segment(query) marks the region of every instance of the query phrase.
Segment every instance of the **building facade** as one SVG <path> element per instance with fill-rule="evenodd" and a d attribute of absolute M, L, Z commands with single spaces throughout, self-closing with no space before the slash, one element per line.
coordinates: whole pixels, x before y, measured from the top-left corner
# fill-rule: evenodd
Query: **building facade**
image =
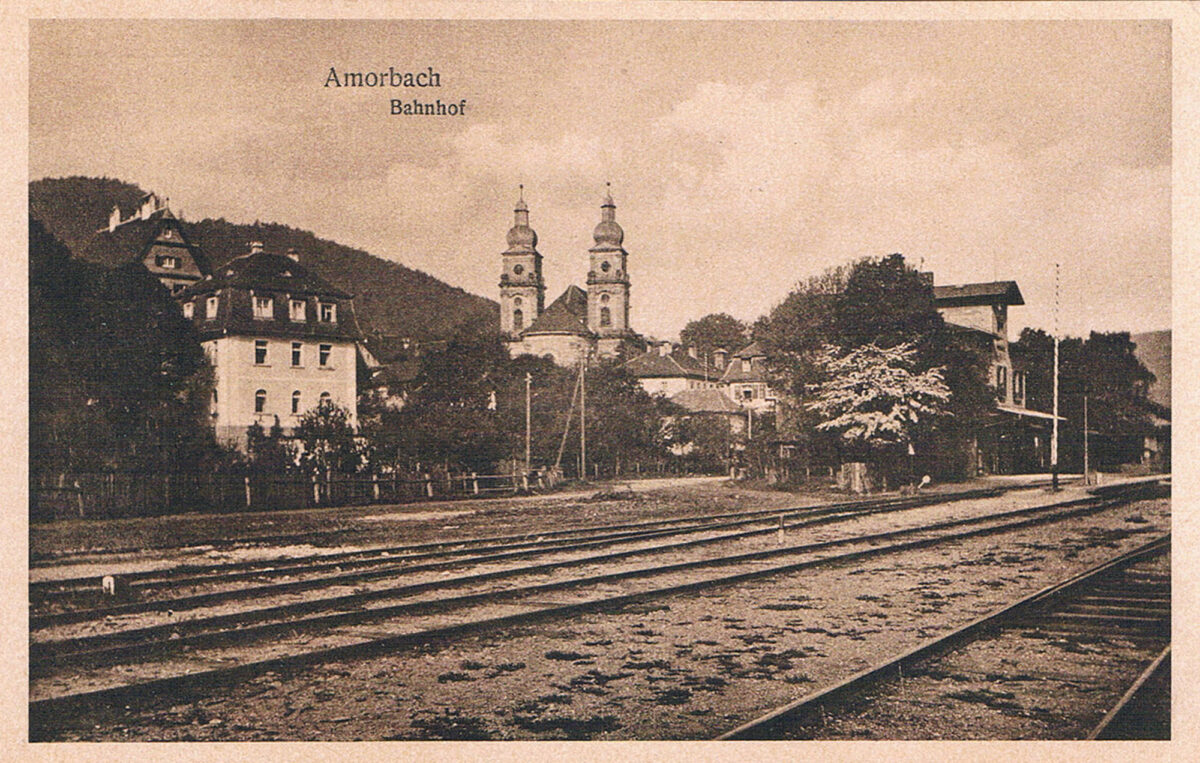
<path fill-rule="evenodd" d="M 284 255 L 264 252 L 260 243 L 253 243 L 249 253 L 236 258 L 177 294 L 184 316 L 194 322 L 216 375 L 210 415 L 219 440 L 244 447 L 248 428 L 257 423 L 268 431 L 277 423 L 289 437 L 305 412 L 322 405 L 334 404 L 348 410 L 351 424 L 357 426 L 357 344 L 360 338 L 351 295 L 334 288 L 301 266 L 294 251 Z"/>
<path fill-rule="evenodd" d="M 538 236 L 529 223 L 529 210 L 522 195 L 516 206 L 514 224 L 507 234 L 508 247 L 502 255 L 502 272 L 500 282 L 500 328 L 511 355 L 530 354 L 549 358 L 560 365 L 569 366 L 577 364 L 585 357 L 607 359 L 632 356 L 645 348 L 645 342 L 630 326 L 630 282 L 627 265 L 628 253 L 623 247 L 624 233 L 615 216 L 616 205 L 608 193 L 601 206 L 601 219 L 593 231 L 594 245 L 590 249 L 586 292 L 573 284 L 548 306 L 544 306 L 545 287 L 542 272 L 542 256 L 537 250 Z"/>

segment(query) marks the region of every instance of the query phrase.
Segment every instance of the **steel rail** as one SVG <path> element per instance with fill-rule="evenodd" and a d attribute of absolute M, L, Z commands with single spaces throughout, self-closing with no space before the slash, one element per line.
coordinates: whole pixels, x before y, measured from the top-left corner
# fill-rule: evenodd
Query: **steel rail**
<path fill-rule="evenodd" d="M 1108 739 L 1117 739 L 1121 738 L 1116 732 L 1125 724 L 1129 723 L 1129 716 L 1135 706 L 1135 699 L 1146 684 L 1164 671 L 1168 676 L 1170 672 L 1170 660 L 1171 646 L 1169 643 L 1140 675 L 1130 687 L 1099 723 L 1091 731 L 1086 738 L 1087 740 Z"/>
<path fill-rule="evenodd" d="M 1064 581 L 1053 584 L 967 624 L 944 636 L 930 640 L 882 663 L 859 672 L 833 685 L 776 708 L 718 736 L 716 740 L 771 740 L 781 726 L 795 724 L 825 710 L 825 705 L 837 702 L 866 687 L 901 673 L 905 666 L 951 650 L 966 641 L 1002 625 L 1016 616 L 1064 595 L 1084 584 L 1118 568 L 1170 550 L 1170 537 L 1169 532 L 1137 548 L 1101 563 Z"/>
<path fill-rule="evenodd" d="M 596 525 L 561 530 L 533 531 L 517 534 L 478 537 L 405 545 L 376 547 L 343 552 L 209 565 L 183 565 L 167 570 L 149 570 L 126 573 L 120 576 L 134 585 L 144 581 L 178 582 L 174 577 L 180 573 L 198 578 L 205 575 L 228 575 L 234 571 L 259 571 L 269 573 L 281 568 L 281 563 L 293 567 L 306 563 L 339 563 L 359 557 L 386 555 L 387 561 L 416 558 L 412 555 L 460 552 L 469 553 L 473 550 L 464 547 L 475 545 L 500 544 L 522 547 L 543 543 L 545 539 L 579 536 L 592 540 L 591 533 L 612 533 L 615 538 L 625 531 L 633 533 L 670 529 L 674 526 L 699 526 L 724 520 L 756 521 L 760 517 L 816 511 L 909 504 L 926 505 L 994 496 L 1029 487 L 1020 485 L 978 489 L 948 493 L 934 493 L 921 496 L 899 496 L 809 505 L 776 509 L 758 509 L 717 514 L 659 519 L 639 522 Z M 88 575 L 79 577 L 37 581 L 30 584 L 31 592 L 52 596 L 59 591 L 45 589 L 61 589 L 65 595 L 99 589 L 102 576 Z"/>
<path fill-rule="evenodd" d="M 107 606 L 31 615 L 30 628 L 34 630 L 114 616 L 152 611 L 191 609 L 226 601 L 295 592 L 420 572 L 451 568 L 511 559 L 517 559 L 676 535 L 683 535 L 775 521 L 779 517 L 812 517 L 790 527 L 803 527 L 876 513 L 904 510 L 942 503 L 938 501 L 914 503 L 910 499 L 860 507 L 845 512 L 839 505 L 802 510 L 758 512 L 754 518 L 655 531 L 613 539 L 593 540 L 494 553 L 420 565 L 408 565 L 411 558 L 391 559 L 372 565 L 374 569 L 278 583 L 222 590 L 171 598 L 160 598 Z M 773 527 L 680 543 L 677 547 L 700 545 L 773 532 L 779 528 Z M 667 546 L 635 550 L 631 553 L 654 553 L 658 548 L 669 549 L 677 546 Z"/>

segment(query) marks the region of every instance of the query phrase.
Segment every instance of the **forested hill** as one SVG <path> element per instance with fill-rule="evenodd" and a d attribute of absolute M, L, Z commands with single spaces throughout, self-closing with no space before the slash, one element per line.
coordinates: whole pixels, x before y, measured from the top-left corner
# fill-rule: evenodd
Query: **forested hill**
<path fill-rule="evenodd" d="M 184 221 L 189 239 L 205 252 L 216 267 L 248 251 L 249 241 L 262 241 L 267 251 L 282 252 L 293 246 L 300 254 L 301 263 L 335 286 L 354 295 L 356 311 L 364 331 L 424 340 L 448 338 L 458 333 L 477 334 L 493 330 L 498 324 L 498 304 L 447 284 L 423 272 L 316 236 L 310 232 L 275 223 L 244 225 L 208 218 L 197 222 Z M 108 178 L 71 177 L 39 180 L 30 183 L 30 213 L 77 256 L 110 267 L 123 263 L 106 261 L 112 257 L 104 247 L 95 245 L 96 231 L 106 225 L 113 205 L 119 203 L 124 217 L 129 215 L 146 192 L 134 185 Z"/>

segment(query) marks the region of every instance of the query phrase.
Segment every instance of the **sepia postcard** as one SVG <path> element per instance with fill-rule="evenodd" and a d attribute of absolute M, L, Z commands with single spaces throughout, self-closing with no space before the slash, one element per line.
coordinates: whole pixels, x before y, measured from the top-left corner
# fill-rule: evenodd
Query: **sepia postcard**
<path fill-rule="evenodd" d="M 662 759 L 787 758 L 1183 758 L 1194 740 L 1192 442 L 1188 432 L 1195 277 L 1197 19 L 1190 3 L 1103 4 L 431 3 L 26 3 L 5 12 L 6 348 L 23 394 L 3 423 L 9 440 L 7 745 L 12 759 L 361 757 Z"/>

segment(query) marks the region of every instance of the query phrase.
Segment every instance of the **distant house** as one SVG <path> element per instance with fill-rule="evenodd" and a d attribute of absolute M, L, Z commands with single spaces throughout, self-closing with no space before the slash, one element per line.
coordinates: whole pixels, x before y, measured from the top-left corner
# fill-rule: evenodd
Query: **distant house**
<path fill-rule="evenodd" d="M 714 367 L 708 367 L 698 359 L 694 353 L 677 350 L 667 341 L 624 363 L 624 369 L 638 380 L 644 390 L 649 394 L 670 397 L 689 390 L 715 389 L 721 386 L 718 370 Z"/>
<path fill-rule="evenodd" d="M 209 273 L 209 263 L 199 248 L 191 243 L 181 223 L 170 210 L 167 201 L 151 193 L 144 196 L 130 216 L 123 218 L 119 206 L 114 206 L 107 225 L 99 230 L 88 244 L 89 255 L 101 261 L 116 262 L 140 261 L 173 295 L 199 281 Z"/>
<path fill-rule="evenodd" d="M 301 266 L 295 253 L 269 254 L 255 241 L 247 254 L 239 256 L 177 294 L 184 316 L 194 322 L 216 374 L 211 414 L 218 439 L 244 446 L 247 428 L 256 422 L 268 431 L 277 421 L 288 435 L 298 424 L 303 413 L 326 403 L 348 408 L 352 425 L 357 419 L 357 342 L 361 339 L 351 296 L 333 287 Z"/>
<path fill-rule="evenodd" d="M 721 383 L 728 391 L 730 397 L 742 407 L 751 409 L 756 413 L 770 412 L 775 410 L 776 398 L 770 387 L 767 372 L 767 354 L 758 342 L 754 342 L 735 353 L 731 357 L 720 378 Z"/>
<path fill-rule="evenodd" d="M 670 401 L 682 407 L 692 416 L 699 416 L 722 421 L 728 426 L 730 434 L 739 435 L 747 430 L 747 415 L 745 410 L 731 399 L 721 388 L 695 388 L 681 391 L 671 396 Z"/>

